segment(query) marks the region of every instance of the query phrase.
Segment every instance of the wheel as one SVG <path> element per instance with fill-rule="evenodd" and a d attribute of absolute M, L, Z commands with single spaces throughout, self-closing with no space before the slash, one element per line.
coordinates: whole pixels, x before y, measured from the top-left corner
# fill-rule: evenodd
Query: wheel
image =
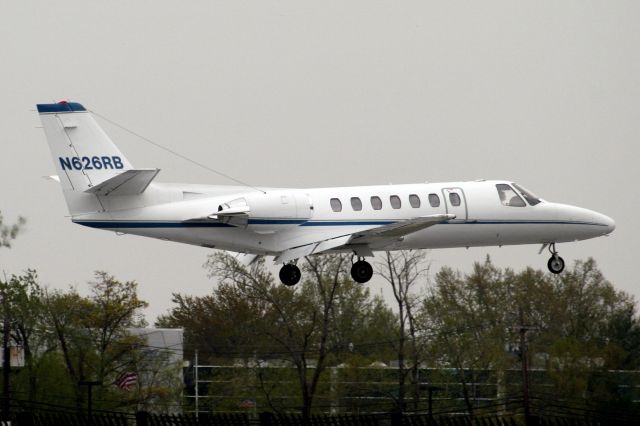
<path fill-rule="evenodd" d="M 282 283 L 287 286 L 293 286 L 299 282 L 301 278 L 301 271 L 296 265 L 292 264 L 285 264 L 280 270 L 279 277 Z"/>
<path fill-rule="evenodd" d="M 351 271 L 351 275 L 354 281 L 361 283 L 365 283 L 369 281 L 372 277 L 373 273 L 373 269 L 371 265 L 367 262 L 363 260 L 359 260 L 352 265 Z"/>
<path fill-rule="evenodd" d="M 553 255 L 549 260 L 547 265 L 550 272 L 557 274 L 561 273 L 564 270 L 565 264 L 564 260 L 559 256 L 557 255 Z"/>

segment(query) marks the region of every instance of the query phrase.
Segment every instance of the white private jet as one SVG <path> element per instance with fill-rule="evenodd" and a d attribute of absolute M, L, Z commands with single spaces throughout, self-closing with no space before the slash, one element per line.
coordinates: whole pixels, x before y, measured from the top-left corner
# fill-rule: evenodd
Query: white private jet
<path fill-rule="evenodd" d="M 295 260 L 308 255 L 330 252 L 352 252 L 356 258 L 350 273 L 355 281 L 363 283 L 371 279 L 374 270 L 365 258 L 380 250 L 420 249 L 527 244 L 540 244 L 552 253 L 547 268 L 556 275 L 564 269 L 564 262 L 556 250 L 556 243 L 581 240 L 607 235 L 615 229 L 612 218 L 588 209 L 543 201 L 521 186 L 510 181 L 482 181 L 304 189 L 274 188 L 255 189 L 251 187 L 155 183 L 159 169 L 135 169 L 81 104 L 63 101 L 58 103 L 36 105 L 38 110 L 73 222 L 84 226 L 237 252 L 240 260 L 249 265 L 259 256 L 275 256 L 275 262 L 283 264 L 279 276 L 284 285 L 295 285 L 302 276 Z"/>

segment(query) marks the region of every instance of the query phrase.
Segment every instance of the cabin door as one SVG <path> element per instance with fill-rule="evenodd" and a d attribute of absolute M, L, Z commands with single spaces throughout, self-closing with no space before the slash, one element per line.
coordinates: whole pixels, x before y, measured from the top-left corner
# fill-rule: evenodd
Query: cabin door
<path fill-rule="evenodd" d="M 442 191 L 445 203 L 446 209 L 447 214 L 452 214 L 456 215 L 456 220 L 466 220 L 468 211 L 467 208 L 466 199 L 463 190 L 460 188 L 444 188 Z"/>

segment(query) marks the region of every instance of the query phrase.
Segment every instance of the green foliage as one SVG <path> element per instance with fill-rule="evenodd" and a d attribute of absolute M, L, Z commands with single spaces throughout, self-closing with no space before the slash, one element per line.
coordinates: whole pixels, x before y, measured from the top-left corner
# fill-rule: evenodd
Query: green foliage
<path fill-rule="evenodd" d="M 365 287 L 352 281 L 348 275 L 348 257 L 340 255 L 307 258 L 302 265 L 305 280 L 296 287 L 290 288 L 277 283 L 265 267 L 264 260 L 260 260 L 248 270 L 227 255 L 217 254 L 210 257 L 206 265 L 212 277 L 217 278 L 217 285 L 211 294 L 199 297 L 174 294 L 173 299 L 176 306 L 167 314 L 158 319 L 156 326 L 185 326 L 186 342 L 189 352 L 199 348 L 200 358 L 216 364 L 239 363 L 249 369 L 251 379 L 226 381 L 231 394 L 246 392 L 258 399 L 259 406 L 267 406 L 274 410 L 285 410 L 293 406 L 301 406 L 309 412 L 318 391 L 320 396 L 326 392 L 325 368 L 359 358 L 388 356 L 389 352 L 378 344 L 381 339 L 390 339 L 386 333 L 393 322 L 393 315 L 379 298 L 372 298 Z M 293 367 L 296 375 L 273 380 L 275 373 L 287 375 L 291 372 L 280 367 Z"/>
<path fill-rule="evenodd" d="M 140 311 L 147 303 L 138 299 L 135 281 L 121 282 L 103 271 L 95 273 L 95 281 L 90 283 L 91 297 L 82 297 L 73 288 L 66 292 L 56 291 L 47 294 L 44 300 L 45 310 L 45 318 L 51 326 L 55 341 L 61 352 L 65 368 L 70 379 L 74 383 L 83 380 L 97 380 L 104 383 L 112 383 L 123 368 L 131 368 L 130 358 L 136 347 L 142 343 L 141 339 L 128 333 L 127 328 L 145 326 Z M 111 400 L 115 391 L 108 386 L 97 388 L 97 400 Z M 76 405 L 81 405 L 84 390 L 79 387 L 76 390 Z M 105 407 L 115 405 L 107 403 Z"/>
<path fill-rule="evenodd" d="M 419 383 L 447 383 L 438 397 L 446 400 L 449 408 L 475 415 L 484 413 L 476 396 L 505 401 L 522 398 L 522 364 L 521 327 L 526 327 L 527 362 L 534 371 L 530 374 L 532 407 L 544 414 L 545 406 L 559 399 L 574 407 L 605 412 L 613 407 L 627 411 L 636 395 L 620 389 L 634 389 L 635 382 L 611 371 L 638 367 L 640 346 L 640 329 L 634 300 L 607 283 L 592 259 L 577 263 L 560 277 L 529 268 L 519 272 L 495 267 L 490 260 L 476 264 L 467 276 L 446 267 L 436 274 L 426 294 L 413 290 L 426 284 L 418 253 L 402 253 L 387 257 L 387 265 L 379 265 L 382 275 L 394 285 L 399 314 L 394 313 L 382 299 L 371 296 L 365 286 L 353 282 L 346 273 L 349 265 L 342 256 L 311 257 L 303 262 L 305 281 L 293 289 L 276 283 L 261 261 L 248 270 L 226 255 L 211 256 L 207 266 L 217 285 L 211 294 L 201 297 L 174 294 L 175 307 L 158 321 L 158 326 L 185 326 L 188 346 L 218 365 L 232 365 L 233 376 L 219 379 L 225 384 L 210 391 L 215 409 L 240 409 L 238 403 L 248 397 L 260 407 L 282 412 L 300 406 L 325 411 L 334 404 L 363 413 L 372 397 L 387 409 L 402 406 L 404 376 L 401 370 L 370 368 L 381 361 L 398 360 L 402 350 L 412 385 L 407 394 L 415 409 L 425 409 L 425 392 Z M 477 389 L 474 382 L 487 384 Z"/>
<path fill-rule="evenodd" d="M 75 289 L 46 291 L 40 287 L 35 271 L 28 271 L 24 274 L 0 282 L 0 291 L 4 297 L 3 311 L 11 320 L 11 337 L 14 343 L 24 349 L 26 367 L 14 370 L 12 381 L 12 391 L 16 398 L 25 401 L 81 408 L 85 405 L 86 389 L 78 386 L 80 380 L 100 380 L 104 385 L 94 389 L 94 404 L 95 408 L 128 409 L 153 401 L 154 406 L 174 411 L 182 388 L 180 381 L 176 382 L 181 365 L 167 367 L 166 354 L 144 350 L 144 339 L 129 334 L 128 328 L 145 326 L 141 311 L 148 304 L 138 299 L 136 282 L 123 282 L 104 272 L 96 272 L 95 280 L 89 284 L 91 293 L 89 297 L 81 296 Z M 122 371 L 144 372 L 144 385 L 130 392 L 122 391 L 111 384 Z"/>
<path fill-rule="evenodd" d="M 528 355 L 531 367 L 544 369 L 551 384 L 533 384 L 531 394 L 542 401 L 552 401 L 560 397 L 581 408 L 606 394 L 610 400 L 616 399 L 615 392 L 603 391 L 610 387 L 607 371 L 636 367 L 640 345 L 639 326 L 633 299 L 626 294 L 615 290 L 604 278 L 592 259 L 577 262 L 572 269 L 557 277 L 530 268 L 518 274 L 510 270 L 498 270 L 487 257 L 486 263 L 474 265 L 473 273 L 464 276 L 445 267 L 436 275 L 435 284 L 424 302 L 424 320 L 430 332 L 430 342 L 433 359 L 440 365 L 453 367 L 458 371 L 468 411 L 473 413 L 463 372 L 467 369 L 497 371 L 520 368 L 521 352 L 518 330 L 523 326 L 527 327 Z M 517 397 L 520 389 L 513 390 L 504 397 Z"/>
<path fill-rule="evenodd" d="M 387 257 L 386 279 L 393 284 L 397 302 L 393 310 L 379 297 L 372 297 L 367 287 L 350 280 L 348 255 L 313 256 L 299 262 L 306 278 L 294 288 L 283 286 L 273 277 L 261 259 L 248 270 L 231 257 L 220 253 L 209 258 L 205 266 L 216 285 L 210 294 L 198 297 L 174 293 L 172 310 L 157 319 L 158 327 L 181 327 L 185 329 L 186 358 L 191 359 L 197 349 L 201 362 L 219 367 L 201 370 L 201 379 L 213 381 L 206 390 L 208 408 L 219 411 L 301 411 L 307 416 L 313 411 L 339 410 L 358 412 L 407 408 L 404 399 L 416 410 L 426 410 L 426 391 L 420 384 L 440 384 L 435 409 L 466 412 L 473 416 L 495 412 L 496 408 L 483 408 L 477 397 L 503 404 L 522 399 L 522 364 L 526 359 L 530 368 L 530 394 L 534 414 L 549 414 L 557 403 L 603 415 L 632 410 L 638 397 L 638 379 L 623 370 L 640 369 L 640 327 L 634 299 L 607 282 L 592 259 L 577 262 L 559 277 L 529 268 L 519 272 L 495 267 L 488 258 L 466 274 L 445 267 L 428 280 L 419 253 L 403 252 Z M 84 408 L 87 390 L 77 386 L 79 380 L 101 380 L 105 385 L 94 389 L 94 407 L 103 409 L 174 411 L 183 387 L 178 378 L 182 365 L 167 352 L 145 350 L 144 339 L 127 333 L 128 328 L 146 326 L 141 312 L 148 304 L 138 298 L 136 282 L 118 280 L 104 272 L 97 272 L 86 297 L 74 289 L 49 291 L 40 287 L 35 270 L 0 281 L 4 313 L 12 319 L 11 339 L 25 349 L 25 367 L 13 373 L 12 386 L 17 399 Z M 124 371 L 137 371 L 144 383 L 127 392 L 110 385 Z M 381 362 L 398 361 L 402 368 L 386 368 Z M 520 331 L 524 327 L 527 352 L 525 359 Z M 16 235 L 7 230 L 9 240 Z"/>
<path fill-rule="evenodd" d="M 11 225 L 5 225 L 3 217 L 0 211 L 0 248 L 2 247 L 11 248 L 11 241 L 15 239 L 20 231 L 21 231 L 26 221 L 23 217 L 19 217 L 16 224 Z"/>

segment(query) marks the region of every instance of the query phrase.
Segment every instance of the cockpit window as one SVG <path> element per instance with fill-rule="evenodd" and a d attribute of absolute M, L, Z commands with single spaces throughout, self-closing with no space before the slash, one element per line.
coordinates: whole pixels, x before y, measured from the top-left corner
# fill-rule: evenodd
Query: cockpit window
<path fill-rule="evenodd" d="M 519 185 L 515 183 L 512 183 L 513 187 L 515 187 L 517 191 L 521 194 L 530 205 L 533 206 L 540 203 L 542 201 L 537 196 L 530 191 Z"/>
<path fill-rule="evenodd" d="M 516 207 L 524 207 L 527 205 L 524 201 L 516 192 L 512 187 L 506 184 L 497 184 L 496 187 L 501 201 L 503 205 L 507 206 Z"/>

